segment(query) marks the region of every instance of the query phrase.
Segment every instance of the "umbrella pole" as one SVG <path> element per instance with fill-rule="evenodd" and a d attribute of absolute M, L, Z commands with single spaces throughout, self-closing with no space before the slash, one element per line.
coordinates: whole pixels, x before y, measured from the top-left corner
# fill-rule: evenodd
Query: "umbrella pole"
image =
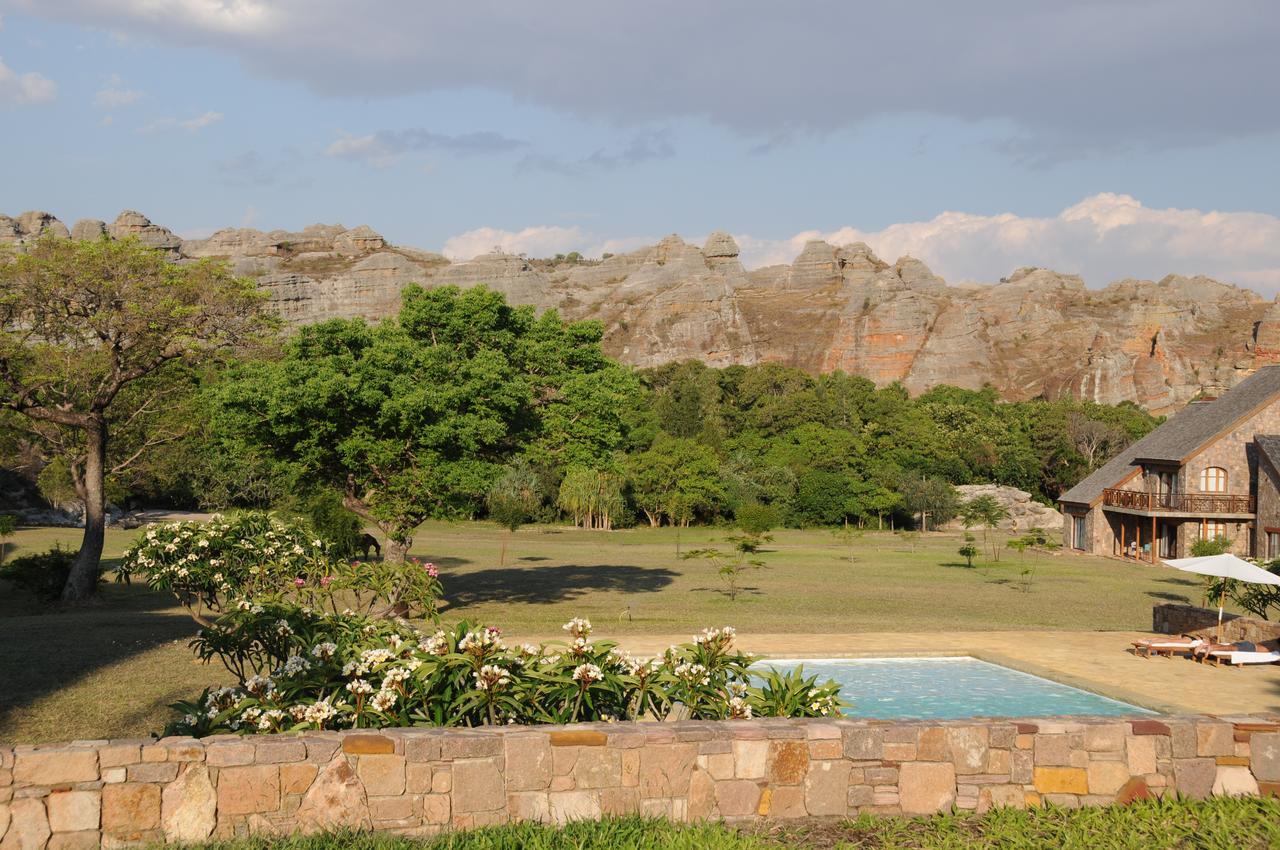
<path fill-rule="evenodd" d="M 1216 642 L 1221 644 L 1221 631 L 1223 615 L 1225 588 L 1225 580 L 1224 580 L 1219 597 L 1219 613 L 1217 629 Z"/>

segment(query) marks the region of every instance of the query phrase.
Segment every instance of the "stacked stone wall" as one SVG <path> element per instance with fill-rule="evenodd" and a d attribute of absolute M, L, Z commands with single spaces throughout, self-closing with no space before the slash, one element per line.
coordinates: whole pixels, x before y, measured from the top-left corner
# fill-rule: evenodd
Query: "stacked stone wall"
<path fill-rule="evenodd" d="M 0 847 L 4 850 L 65 850 L 353 828 L 421 835 L 519 820 L 552 822 L 634 813 L 679 820 L 841 818 L 861 812 L 911 814 L 1038 805 L 1103 805 L 1147 796 L 1280 793 L 1280 722 L 1270 718 L 1147 718 L 938 722 L 784 720 L 452 730 L 426 729 L 147 741 L 84 741 L 58 745 L 0 748 Z"/>
<path fill-rule="evenodd" d="M 1218 610 L 1174 604 L 1153 605 L 1153 631 L 1162 634 L 1187 634 L 1212 639 L 1218 631 Z M 1247 641 L 1270 648 L 1280 647 L 1280 622 L 1273 622 L 1229 613 L 1225 613 L 1222 619 L 1221 636 L 1225 642 Z"/>

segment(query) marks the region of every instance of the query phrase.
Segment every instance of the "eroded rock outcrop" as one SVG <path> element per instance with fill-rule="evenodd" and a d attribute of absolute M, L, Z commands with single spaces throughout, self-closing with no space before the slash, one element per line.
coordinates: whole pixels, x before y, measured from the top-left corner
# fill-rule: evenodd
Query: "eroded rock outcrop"
<path fill-rule="evenodd" d="M 605 350 L 624 361 L 644 367 L 693 357 L 717 366 L 777 361 L 813 372 L 840 370 L 869 377 L 880 385 L 898 381 L 915 393 L 943 383 L 976 389 L 989 384 L 1011 399 L 1073 396 L 1108 403 L 1134 401 L 1160 414 L 1175 410 L 1205 388 L 1229 388 L 1262 363 L 1280 362 L 1280 304 L 1265 301 L 1253 292 L 1202 277 L 1168 276 L 1158 282 L 1128 279 L 1091 291 L 1079 277 L 1033 267 L 1019 269 L 997 284 L 950 286 L 919 260 L 908 256 L 888 263 L 863 243 L 807 242 L 792 264 L 745 270 L 734 237 L 717 230 L 699 248 L 674 234 L 649 247 L 597 261 L 549 261 L 496 252 L 455 263 L 433 253 L 393 245 L 367 225 L 315 224 L 300 231 L 223 229 L 205 239 L 185 241 L 135 211 L 124 211 L 110 226 L 90 219 L 78 222 L 72 232 L 47 212 L 0 218 L 0 242 L 22 247 L 44 234 L 90 238 L 133 236 L 181 261 L 205 257 L 224 258 L 237 273 L 258 278 L 285 319 L 298 325 L 334 317 L 380 318 L 395 314 L 405 285 L 487 285 L 515 303 L 559 311 L 569 319 L 596 319 L 605 326 Z"/>

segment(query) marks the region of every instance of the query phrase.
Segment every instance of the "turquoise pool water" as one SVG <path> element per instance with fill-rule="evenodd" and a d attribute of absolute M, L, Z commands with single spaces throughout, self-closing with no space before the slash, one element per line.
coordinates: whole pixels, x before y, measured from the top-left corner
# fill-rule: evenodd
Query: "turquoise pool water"
<path fill-rule="evenodd" d="M 1154 713 L 1145 709 L 1053 681 L 969 657 L 946 658 L 904 658 L 772 660 L 761 664 L 786 671 L 801 663 L 808 676 L 816 674 L 822 679 L 833 679 L 841 684 L 841 695 L 854 704 L 847 715 L 883 719 L 950 719 L 972 717 L 1034 717 L 1072 715 L 1121 715 Z"/>

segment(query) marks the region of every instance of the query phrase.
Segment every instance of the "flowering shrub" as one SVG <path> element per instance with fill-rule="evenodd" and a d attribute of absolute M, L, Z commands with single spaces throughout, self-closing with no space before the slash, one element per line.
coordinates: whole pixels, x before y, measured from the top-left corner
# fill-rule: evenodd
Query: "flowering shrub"
<path fill-rule="evenodd" d="M 212 617 L 257 603 L 288 602 L 336 613 L 346 609 L 367 614 L 388 613 L 434 617 L 441 588 L 435 566 L 412 559 L 402 563 L 350 561 L 333 557 L 326 546 L 303 522 L 252 510 L 229 517 L 215 515 L 209 522 L 176 522 L 149 527 L 125 556 L 118 575 L 123 579 L 143 574 L 152 588 L 170 591 L 197 621 L 212 627 Z"/>
<path fill-rule="evenodd" d="M 760 716 L 813 716 L 837 713 L 843 705 L 835 683 L 747 671 L 754 658 L 733 648 L 734 629 L 710 629 L 652 659 L 635 659 L 608 641 L 592 641 L 590 622 L 577 618 L 565 624 L 566 640 L 545 646 L 508 646 L 497 629 L 463 622 L 450 630 L 420 631 L 404 619 L 380 619 L 352 613 L 331 614 L 284 604 L 252 604 L 248 609 L 230 612 L 193 642 L 201 659 L 220 657 L 241 681 L 238 686 L 205 691 L 198 700 L 173 706 L 182 715 L 167 727 L 166 734 L 198 735 L 419 725 L 462 726 L 666 718 L 674 712 L 697 719 L 733 719 Z M 760 688 L 750 684 L 756 675 L 764 681 Z"/>

